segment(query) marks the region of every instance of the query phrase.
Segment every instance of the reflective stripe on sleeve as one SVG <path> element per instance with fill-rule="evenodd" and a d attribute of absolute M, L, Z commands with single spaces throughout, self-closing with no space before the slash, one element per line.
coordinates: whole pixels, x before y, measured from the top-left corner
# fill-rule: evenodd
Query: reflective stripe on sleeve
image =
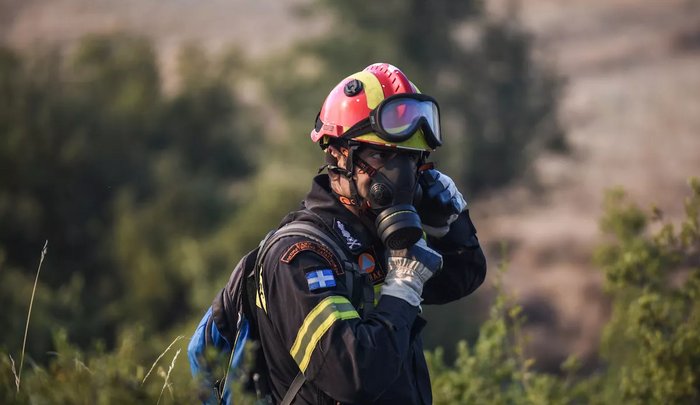
<path fill-rule="evenodd" d="M 321 301 L 305 318 L 295 340 L 290 352 L 292 356 L 302 372 L 306 370 L 310 361 L 311 355 L 321 338 L 325 334 L 335 321 L 359 318 L 359 314 L 352 305 L 345 297 L 339 296 L 330 296 Z"/>
<path fill-rule="evenodd" d="M 374 303 L 373 301 L 375 308 L 378 304 L 378 302 L 381 295 L 381 289 L 383 285 L 383 282 L 379 283 L 378 283 L 373 286 L 374 294 Z"/>

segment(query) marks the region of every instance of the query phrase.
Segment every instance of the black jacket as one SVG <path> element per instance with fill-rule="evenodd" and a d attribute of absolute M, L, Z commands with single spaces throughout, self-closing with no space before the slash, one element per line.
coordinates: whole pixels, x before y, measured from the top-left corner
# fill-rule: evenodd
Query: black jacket
<path fill-rule="evenodd" d="M 306 379 L 293 404 L 430 404 L 432 400 L 429 375 L 424 356 L 420 332 L 426 322 L 418 315 L 420 309 L 392 296 L 379 297 L 382 282 L 386 274 L 384 248 L 373 232 L 331 194 L 327 175 L 319 175 L 315 179 L 311 190 L 299 210 L 288 215 L 282 222 L 303 221 L 317 227 L 333 238 L 346 251 L 342 255 L 322 243 L 298 236 L 283 237 L 270 248 L 259 272 L 259 293 L 256 306 L 260 338 L 270 376 L 269 382 L 274 402 L 279 402 L 301 369 Z M 423 304 L 441 304 L 464 297 L 476 289 L 485 279 L 486 263 L 467 211 L 451 227 L 450 233 L 438 240 L 429 237 L 428 244 L 443 255 L 444 266 L 424 287 Z M 349 274 L 342 257 L 357 262 L 361 272 Z"/>

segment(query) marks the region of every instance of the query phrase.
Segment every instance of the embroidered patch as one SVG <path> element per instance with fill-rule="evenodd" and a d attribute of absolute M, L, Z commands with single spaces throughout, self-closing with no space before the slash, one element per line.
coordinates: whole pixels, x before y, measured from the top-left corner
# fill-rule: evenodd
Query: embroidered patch
<path fill-rule="evenodd" d="M 288 264 L 300 253 L 304 251 L 312 251 L 327 261 L 335 274 L 340 275 L 344 274 L 344 270 L 338 263 L 332 251 L 326 247 L 314 241 L 302 241 L 294 244 L 288 248 L 281 258 L 281 262 Z"/>
<path fill-rule="evenodd" d="M 367 253 L 363 253 L 359 256 L 358 261 L 360 272 L 364 274 L 373 272 L 375 268 L 375 259 L 371 254 Z"/>
<path fill-rule="evenodd" d="M 361 248 L 361 244 L 358 239 L 353 236 L 348 230 L 348 226 L 344 223 L 336 219 L 335 222 L 335 227 L 337 231 L 341 234 L 350 250 L 353 251 L 359 248 Z"/>
<path fill-rule="evenodd" d="M 375 268 L 373 272 L 369 273 L 369 276 L 372 283 L 376 285 L 376 284 L 381 283 L 385 280 L 387 272 L 383 267 L 382 261 L 375 261 Z M 373 247 L 371 250 L 373 254 L 372 257 L 383 257 L 383 254 L 379 256 Z"/>
<path fill-rule="evenodd" d="M 308 284 L 310 292 L 311 291 L 324 288 L 336 287 L 335 279 L 333 275 L 333 271 L 330 269 L 321 269 L 319 270 L 314 270 L 310 271 L 305 274 Z"/>
<path fill-rule="evenodd" d="M 373 284 L 380 283 L 381 283 L 385 280 L 386 276 L 386 272 L 380 267 L 376 267 L 376 269 L 374 272 L 370 273 L 370 278 Z"/>

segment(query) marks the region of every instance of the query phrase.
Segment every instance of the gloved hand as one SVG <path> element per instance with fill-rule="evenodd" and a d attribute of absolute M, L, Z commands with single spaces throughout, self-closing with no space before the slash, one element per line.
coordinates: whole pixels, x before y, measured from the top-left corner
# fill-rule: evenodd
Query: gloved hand
<path fill-rule="evenodd" d="M 422 222 L 424 231 L 429 235 L 440 238 L 448 233 L 451 225 L 458 217 L 461 212 L 467 208 L 467 202 L 457 188 L 453 180 L 448 176 L 434 169 L 430 169 L 421 172 L 419 176 L 419 183 L 423 191 L 423 195 L 420 204 L 416 207 Z"/>
<path fill-rule="evenodd" d="M 424 283 L 438 271 L 442 268 L 442 256 L 437 252 L 428 247 L 424 239 L 420 239 L 417 243 L 407 249 L 397 250 L 388 250 L 387 255 L 387 263 L 388 271 L 381 292 L 382 295 L 390 295 L 401 299 L 414 306 L 418 306 L 421 301 L 421 296 Z"/>

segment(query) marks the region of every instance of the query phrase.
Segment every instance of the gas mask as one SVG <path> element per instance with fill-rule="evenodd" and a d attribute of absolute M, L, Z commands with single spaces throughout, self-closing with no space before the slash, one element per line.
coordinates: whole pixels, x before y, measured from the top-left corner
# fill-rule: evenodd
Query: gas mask
<path fill-rule="evenodd" d="M 421 199 L 422 191 L 418 181 L 418 164 L 415 157 L 407 154 L 398 153 L 379 169 L 370 168 L 368 164 L 359 158 L 355 158 L 355 164 L 370 175 L 371 181 L 367 200 L 369 208 L 376 217 L 374 222 L 376 227 L 377 234 L 384 245 L 390 249 L 405 249 L 416 243 L 423 236 L 423 231 L 420 218 L 415 207 Z"/>

